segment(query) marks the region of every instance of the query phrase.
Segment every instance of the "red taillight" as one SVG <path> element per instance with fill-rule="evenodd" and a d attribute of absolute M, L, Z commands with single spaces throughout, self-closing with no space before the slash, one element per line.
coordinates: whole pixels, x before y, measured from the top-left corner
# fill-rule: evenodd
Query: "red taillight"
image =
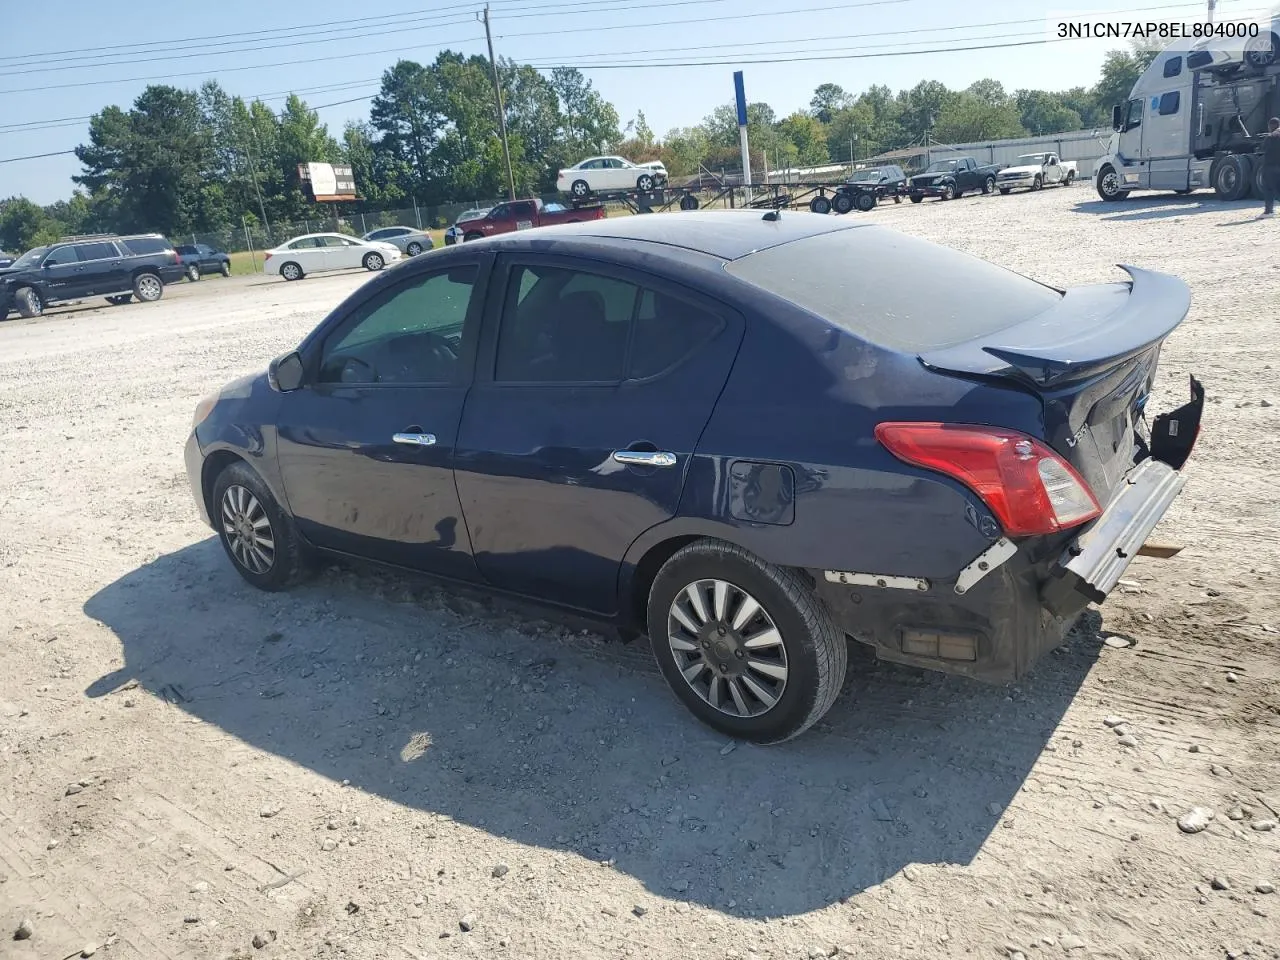
<path fill-rule="evenodd" d="M 181 262 L 180 257 L 176 251 L 170 251 L 170 255 L 173 263 L 177 264 Z"/>
<path fill-rule="evenodd" d="M 264 255 L 264 262 L 270 259 L 273 253 L 269 252 L 265 252 Z"/>
<path fill-rule="evenodd" d="M 910 464 L 943 473 L 971 488 L 987 505 L 1009 536 L 1048 535 L 1084 523 L 1102 513 L 1098 502 L 1084 480 L 1064 459 L 1040 442 L 1018 431 L 986 426 L 936 423 L 892 422 L 878 424 L 875 437 L 896 457 Z"/>

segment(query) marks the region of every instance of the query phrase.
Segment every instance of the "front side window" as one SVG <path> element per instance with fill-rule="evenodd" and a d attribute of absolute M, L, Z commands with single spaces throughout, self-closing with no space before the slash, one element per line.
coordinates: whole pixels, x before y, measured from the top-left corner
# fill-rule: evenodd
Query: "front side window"
<path fill-rule="evenodd" d="M 43 266 L 52 266 L 70 264 L 78 262 L 79 258 L 74 247 L 70 246 L 66 246 L 53 249 L 43 262 Z"/>
<path fill-rule="evenodd" d="M 343 248 L 357 245 L 355 241 L 342 237 L 333 235 L 329 235 L 321 238 L 324 246 L 334 248 Z"/>
<path fill-rule="evenodd" d="M 1143 106 L 1144 100 L 1140 99 L 1129 100 L 1125 129 L 1132 129 L 1141 125 Z"/>
<path fill-rule="evenodd" d="M 476 265 L 465 265 L 443 272 L 416 277 L 363 303 L 324 344 L 317 380 L 321 383 L 367 384 L 441 384 L 455 382 L 464 374 L 461 362 L 463 335 L 478 271 Z"/>

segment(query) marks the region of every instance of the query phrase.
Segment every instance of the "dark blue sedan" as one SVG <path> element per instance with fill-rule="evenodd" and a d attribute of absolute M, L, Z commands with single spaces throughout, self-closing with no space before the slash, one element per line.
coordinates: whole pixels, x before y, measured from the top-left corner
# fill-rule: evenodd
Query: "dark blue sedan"
<path fill-rule="evenodd" d="M 1187 314 L 1190 294 L 1180 280 L 1128 267 L 1129 281 L 1060 291 L 966 255 L 874 225 L 808 214 L 714 213 L 639 216 L 519 233 L 414 257 L 361 287 L 265 374 L 240 380 L 199 404 L 185 457 L 196 499 L 238 572 L 254 586 L 275 591 L 300 580 L 320 552 L 360 557 L 521 596 L 649 634 L 657 661 L 676 695 L 705 723 L 736 738 L 775 743 L 804 731 L 830 707 L 844 681 L 849 637 L 873 646 L 881 658 L 999 682 L 1019 677 L 1060 640 L 1087 603 L 1104 599 L 1183 485 L 1179 470 L 1197 436 L 1203 392 L 1193 378 L 1191 402 L 1140 430 L 1162 342 Z"/>

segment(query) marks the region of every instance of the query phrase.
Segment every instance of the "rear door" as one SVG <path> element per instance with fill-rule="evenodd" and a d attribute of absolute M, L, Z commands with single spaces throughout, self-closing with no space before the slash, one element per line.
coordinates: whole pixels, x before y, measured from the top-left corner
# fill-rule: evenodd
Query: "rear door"
<path fill-rule="evenodd" d="M 490 300 L 476 381 L 468 397 L 458 441 L 456 479 L 480 572 L 492 585 L 600 614 L 616 611 L 619 566 L 628 547 L 642 532 L 677 513 L 685 474 L 699 437 L 730 370 L 742 333 L 742 320 L 721 305 L 656 278 L 589 261 L 523 254 L 502 259 Z"/>
<path fill-rule="evenodd" d="M 129 289 L 130 283 L 124 258 L 112 241 L 75 244 L 76 253 L 80 263 L 78 270 L 81 275 L 80 295 L 101 295 L 118 293 Z"/>

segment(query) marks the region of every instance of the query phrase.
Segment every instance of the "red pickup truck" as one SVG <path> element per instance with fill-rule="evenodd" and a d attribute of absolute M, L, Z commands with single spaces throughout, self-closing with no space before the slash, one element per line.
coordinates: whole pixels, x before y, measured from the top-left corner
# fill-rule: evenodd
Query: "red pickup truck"
<path fill-rule="evenodd" d="M 498 203 L 484 217 L 458 222 L 457 227 L 465 242 L 514 231 L 558 224 L 604 219 L 606 215 L 603 205 L 596 205 L 565 208 L 549 209 L 537 198 Z"/>

